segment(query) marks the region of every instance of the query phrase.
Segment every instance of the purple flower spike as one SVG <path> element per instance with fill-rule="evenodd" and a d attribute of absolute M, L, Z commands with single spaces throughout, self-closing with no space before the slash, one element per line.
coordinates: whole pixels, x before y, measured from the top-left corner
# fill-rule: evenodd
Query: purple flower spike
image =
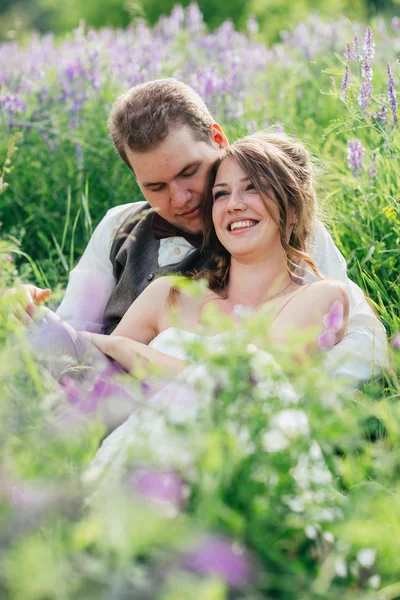
<path fill-rule="evenodd" d="M 392 341 L 392 347 L 396 350 L 400 350 L 400 333 L 397 333 L 394 337 Z"/>
<path fill-rule="evenodd" d="M 359 177 L 364 170 L 363 161 L 365 150 L 360 140 L 350 140 L 348 143 L 348 163 L 352 173 L 355 177 Z"/>
<path fill-rule="evenodd" d="M 343 324 L 344 314 L 344 310 L 343 303 L 337 300 L 333 303 L 329 312 L 323 319 L 326 328 L 332 330 L 335 334 L 340 330 Z"/>
<path fill-rule="evenodd" d="M 353 52 L 352 56 L 354 60 L 358 61 L 362 60 L 361 59 L 359 48 L 358 38 L 357 34 L 355 34 L 353 40 Z"/>
<path fill-rule="evenodd" d="M 346 97 L 347 93 L 347 89 L 350 79 L 350 70 L 348 66 L 346 65 L 345 69 L 345 73 L 343 79 L 341 87 L 341 98 L 343 99 Z"/>
<path fill-rule="evenodd" d="M 353 53 L 350 45 L 347 41 L 346 46 L 345 55 L 344 55 L 346 60 L 352 60 L 353 56 Z"/>
<path fill-rule="evenodd" d="M 373 40 L 371 28 L 367 27 L 364 43 L 364 58 L 362 64 L 362 71 L 361 75 L 364 80 L 361 87 L 360 93 L 358 97 L 358 101 L 361 108 L 365 115 L 367 111 L 368 104 L 372 96 L 372 82 L 373 70 L 372 66 L 375 53 L 375 44 Z"/>
<path fill-rule="evenodd" d="M 209 538 L 198 548 L 188 553 L 185 560 L 185 564 L 186 568 L 203 575 L 209 575 L 213 574 L 219 576 L 231 586 L 237 588 L 242 588 L 251 582 L 254 578 L 254 570 L 248 555 L 240 548 L 236 549 L 236 545 L 229 541 L 217 538 Z"/>
<path fill-rule="evenodd" d="M 368 60 L 368 62 L 372 65 L 373 60 L 375 53 L 375 45 L 370 27 L 367 27 L 367 28 L 364 40 L 364 59 Z"/>
<path fill-rule="evenodd" d="M 389 103 L 391 110 L 393 118 L 393 127 L 396 128 L 398 127 L 397 106 L 396 95 L 395 84 L 392 73 L 391 68 L 389 63 L 387 64 L 388 82 L 388 95 Z"/>
<path fill-rule="evenodd" d="M 377 164 L 376 151 L 372 152 L 371 160 L 371 164 L 369 169 L 368 172 L 370 179 L 376 179 L 378 178 L 377 169 Z"/>
<path fill-rule="evenodd" d="M 141 469 L 133 474 L 127 482 L 130 489 L 144 498 L 157 504 L 161 503 L 163 505 L 171 506 L 177 510 L 181 509 L 184 503 L 185 497 L 185 487 L 181 479 L 172 471 L 160 471 L 149 469 Z"/>

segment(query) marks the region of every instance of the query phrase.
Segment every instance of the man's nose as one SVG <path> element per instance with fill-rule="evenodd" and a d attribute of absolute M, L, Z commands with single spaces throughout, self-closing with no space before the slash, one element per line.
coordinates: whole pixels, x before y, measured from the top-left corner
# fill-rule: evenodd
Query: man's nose
<path fill-rule="evenodd" d="M 170 188 L 171 202 L 174 207 L 179 208 L 184 206 L 191 200 L 192 196 L 191 191 L 184 186 L 177 183 L 173 183 L 175 184 L 171 184 Z"/>

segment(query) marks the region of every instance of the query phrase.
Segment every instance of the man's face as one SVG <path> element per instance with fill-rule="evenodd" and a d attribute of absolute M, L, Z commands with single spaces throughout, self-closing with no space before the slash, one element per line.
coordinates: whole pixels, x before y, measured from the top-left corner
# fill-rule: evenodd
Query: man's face
<path fill-rule="evenodd" d="M 162 217 L 182 230 L 194 233 L 200 232 L 202 227 L 200 216 L 200 207 L 206 188 L 209 167 L 218 156 L 218 150 L 227 144 L 226 139 L 218 125 L 213 125 L 210 130 L 210 143 L 196 140 L 193 132 L 189 126 L 182 126 L 174 128 L 162 142 L 156 148 L 146 152 L 134 152 L 127 148 L 126 152 L 142 193 L 148 202 Z"/>

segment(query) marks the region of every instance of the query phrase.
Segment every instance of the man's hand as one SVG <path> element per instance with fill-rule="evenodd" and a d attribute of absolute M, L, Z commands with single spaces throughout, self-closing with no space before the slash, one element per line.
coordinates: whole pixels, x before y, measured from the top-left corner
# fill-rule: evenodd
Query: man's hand
<path fill-rule="evenodd" d="M 51 289 L 43 289 L 31 284 L 24 284 L 16 288 L 9 290 L 8 294 L 17 297 L 19 301 L 16 305 L 14 312 L 19 319 L 28 324 L 35 316 L 37 309 L 37 305 L 47 301 L 51 294 Z"/>

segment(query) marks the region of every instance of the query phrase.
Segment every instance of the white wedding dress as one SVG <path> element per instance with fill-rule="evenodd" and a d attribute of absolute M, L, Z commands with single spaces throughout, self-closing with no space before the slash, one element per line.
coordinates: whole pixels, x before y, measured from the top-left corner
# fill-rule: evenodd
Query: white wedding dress
<path fill-rule="evenodd" d="M 145 401 L 145 405 L 135 409 L 128 419 L 111 433 L 102 443 L 84 476 L 84 482 L 90 484 L 97 483 L 107 471 L 108 486 L 113 477 L 117 478 L 129 456 L 131 443 L 135 442 L 135 447 L 139 444 L 142 438 L 154 437 L 154 445 L 159 447 L 160 453 L 159 460 L 163 462 L 170 463 L 172 459 L 176 466 L 185 466 L 185 453 L 183 449 L 174 445 L 174 441 L 170 440 L 163 445 L 161 441 L 165 433 L 165 414 L 170 422 L 180 423 L 195 419 L 198 411 L 198 400 L 194 390 L 192 391 L 185 380 L 190 379 L 191 369 L 197 368 L 189 366 L 178 377 L 173 383 L 165 384 L 161 389 Z M 213 346 L 217 348 L 225 334 L 223 333 L 212 336 L 206 336 L 173 327 L 169 327 L 156 336 L 148 345 L 152 348 L 176 358 L 184 360 L 190 360 L 185 347 L 195 342 L 206 343 L 208 348 Z M 177 461 L 181 464 L 176 465 Z"/>

